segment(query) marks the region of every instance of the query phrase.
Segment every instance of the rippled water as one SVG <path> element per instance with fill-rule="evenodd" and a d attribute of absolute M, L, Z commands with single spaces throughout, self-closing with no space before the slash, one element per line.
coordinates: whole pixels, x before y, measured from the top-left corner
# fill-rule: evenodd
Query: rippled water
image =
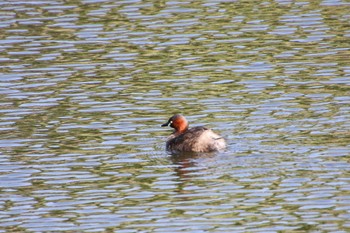
<path fill-rule="evenodd" d="M 350 48 L 350 6 L 348 1 L 133 1 L 84 0 L 80 1 L 43 1 L 0 1 L 0 232 L 77 232 L 279 232 L 283 231 L 350 232 Z M 166 154 L 164 149 L 166 137 L 171 131 L 160 127 L 174 113 L 183 113 L 193 125 L 207 125 L 227 138 L 229 146 L 226 152 L 196 156 Z"/>

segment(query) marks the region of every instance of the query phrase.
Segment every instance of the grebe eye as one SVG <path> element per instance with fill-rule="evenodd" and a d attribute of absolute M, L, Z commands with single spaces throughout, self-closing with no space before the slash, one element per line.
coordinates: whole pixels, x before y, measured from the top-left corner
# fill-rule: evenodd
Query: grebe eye
<path fill-rule="evenodd" d="M 170 121 L 169 124 L 172 124 L 173 122 L 174 121 Z"/>

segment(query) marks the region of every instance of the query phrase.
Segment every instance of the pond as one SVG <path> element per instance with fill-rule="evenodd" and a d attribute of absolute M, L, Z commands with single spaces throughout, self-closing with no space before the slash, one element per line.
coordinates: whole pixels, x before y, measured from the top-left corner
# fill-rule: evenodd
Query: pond
<path fill-rule="evenodd" d="M 315 232 L 350 232 L 350 29 L 350 5 L 348 1 L 298 1 L 288 0 L 266 1 L 138 1 L 87 0 L 77 1 L 5 1 L 0 1 L 0 232 L 260 232 L 310 231 Z M 192 126 L 205 125 L 226 138 L 229 147 L 222 152 L 199 155 L 171 155 L 165 151 L 165 142 L 172 129 L 159 127 L 175 113 L 184 114 Z"/>

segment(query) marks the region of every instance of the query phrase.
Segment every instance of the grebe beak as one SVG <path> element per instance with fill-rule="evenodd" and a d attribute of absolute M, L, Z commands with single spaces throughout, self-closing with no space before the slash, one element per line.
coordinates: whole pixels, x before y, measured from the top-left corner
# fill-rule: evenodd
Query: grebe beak
<path fill-rule="evenodd" d="M 165 127 L 169 125 L 169 122 L 166 123 L 161 125 L 161 127 Z"/>

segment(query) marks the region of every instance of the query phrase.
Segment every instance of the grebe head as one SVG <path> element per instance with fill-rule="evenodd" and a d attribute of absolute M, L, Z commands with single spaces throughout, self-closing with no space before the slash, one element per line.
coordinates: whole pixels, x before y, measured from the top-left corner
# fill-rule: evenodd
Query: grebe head
<path fill-rule="evenodd" d="M 169 126 L 175 129 L 175 133 L 181 133 L 185 132 L 188 128 L 188 123 L 184 116 L 183 116 L 180 114 L 175 114 L 169 119 L 167 123 L 160 125 L 163 127 Z"/>

